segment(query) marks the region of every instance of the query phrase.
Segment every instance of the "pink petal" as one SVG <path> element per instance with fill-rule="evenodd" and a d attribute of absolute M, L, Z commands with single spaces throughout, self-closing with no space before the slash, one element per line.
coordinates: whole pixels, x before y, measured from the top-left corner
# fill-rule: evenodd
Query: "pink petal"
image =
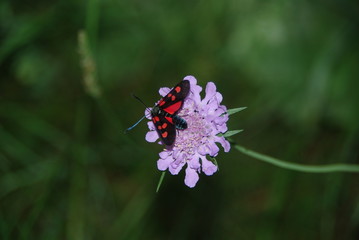
<path fill-rule="evenodd" d="M 195 186 L 199 179 L 199 176 L 197 172 L 193 169 L 188 166 L 186 169 L 185 182 L 185 183 L 188 187 L 193 188 Z"/>
<path fill-rule="evenodd" d="M 215 144 L 216 143 L 211 141 L 209 144 L 210 150 L 210 156 L 216 156 L 218 154 L 219 150 L 218 146 Z"/>
<path fill-rule="evenodd" d="M 200 94 L 202 90 L 202 87 L 201 87 L 197 85 L 191 85 L 191 88 L 189 96 L 191 98 L 195 101 L 196 105 L 200 104 L 201 102 L 201 98 Z"/>
<path fill-rule="evenodd" d="M 187 76 L 183 79 L 185 80 L 189 80 L 191 85 L 190 86 L 190 92 L 187 98 L 189 99 L 193 99 L 193 101 L 197 104 L 199 104 L 201 101 L 200 93 L 202 90 L 202 86 L 201 88 L 198 84 L 197 86 L 197 80 L 192 76 Z"/>
<path fill-rule="evenodd" d="M 223 112 L 227 112 L 227 107 L 225 105 L 221 105 L 220 104 L 219 109 L 223 110 Z"/>
<path fill-rule="evenodd" d="M 213 118 L 216 117 L 215 113 L 218 107 L 218 104 L 217 104 L 213 102 L 211 103 L 206 104 L 208 105 L 204 105 L 207 107 L 203 107 L 206 109 L 207 117 L 210 116 Z"/>
<path fill-rule="evenodd" d="M 202 163 L 202 168 L 203 172 L 207 175 L 213 175 L 218 169 L 218 167 L 210 161 L 205 158 L 207 157 L 201 157 Z"/>
<path fill-rule="evenodd" d="M 159 94 L 163 97 L 169 93 L 171 89 L 167 87 L 163 87 L 159 89 Z"/>
<path fill-rule="evenodd" d="M 163 159 L 159 159 L 157 162 L 157 168 L 162 171 L 166 170 L 169 166 L 173 160 L 174 159 L 170 156 L 166 157 L 168 158 Z"/>
<path fill-rule="evenodd" d="M 151 131 L 147 132 L 147 133 L 145 137 L 146 141 L 150 142 L 154 142 L 159 139 L 157 132 L 155 131 Z"/>
<path fill-rule="evenodd" d="M 154 123 L 151 121 L 147 122 L 147 123 L 149 130 L 154 131 L 155 129 Z"/>
<path fill-rule="evenodd" d="M 230 148 L 230 144 L 223 136 L 221 137 L 216 136 L 215 139 L 215 141 L 220 143 L 224 149 L 225 152 L 229 152 Z"/>
<path fill-rule="evenodd" d="M 197 152 L 201 155 L 206 156 L 204 155 L 210 154 L 210 149 L 208 145 L 209 144 L 203 144 L 199 146 L 197 150 Z"/>
<path fill-rule="evenodd" d="M 186 80 L 190 81 L 190 84 L 193 85 L 197 85 L 197 81 L 195 77 L 190 75 L 187 76 L 183 79 Z"/>
<path fill-rule="evenodd" d="M 227 122 L 229 118 L 229 115 L 225 112 L 227 112 L 227 108 L 222 105 L 221 105 L 216 109 L 215 114 L 217 119 L 214 121 L 219 122 Z"/>
<path fill-rule="evenodd" d="M 194 99 L 190 97 L 189 98 L 188 96 L 184 102 L 182 110 L 180 111 L 179 115 L 184 116 L 193 114 L 194 111 L 196 107 L 196 103 Z"/>
<path fill-rule="evenodd" d="M 169 166 L 169 170 L 172 175 L 177 175 L 185 164 L 185 161 L 183 161 L 177 164 L 173 164 L 175 163 L 173 161 Z"/>
<path fill-rule="evenodd" d="M 180 149 L 176 148 L 175 147 L 172 153 L 172 154 L 174 158 L 175 159 L 179 159 L 180 157 L 181 152 Z"/>
<path fill-rule="evenodd" d="M 211 99 L 214 97 L 215 97 L 216 93 L 216 87 L 214 83 L 212 82 L 208 82 L 206 86 L 206 91 L 205 89 L 206 94 L 205 98 L 202 100 L 202 104 L 207 104 L 210 100 Z"/>
<path fill-rule="evenodd" d="M 215 121 L 218 123 L 220 123 L 227 122 L 229 118 L 229 116 L 224 109 L 218 108 L 215 112 L 216 117 Z"/>
<path fill-rule="evenodd" d="M 169 152 L 167 151 L 163 151 L 159 153 L 160 158 L 164 159 L 168 157 L 169 156 Z"/>
<path fill-rule="evenodd" d="M 222 102 L 223 98 L 222 94 L 218 92 L 217 92 L 215 97 L 218 104 L 220 104 Z"/>
<path fill-rule="evenodd" d="M 226 124 L 221 124 L 223 125 L 217 125 L 217 128 L 218 132 L 224 133 L 227 132 L 228 128 Z"/>
<path fill-rule="evenodd" d="M 147 119 L 152 119 L 151 114 L 151 112 L 152 108 L 146 108 L 145 111 L 144 115 L 145 115 Z"/>
<path fill-rule="evenodd" d="M 199 154 L 195 154 L 189 162 L 188 160 L 188 163 L 186 164 L 188 164 L 190 168 L 198 170 L 199 168 L 200 170 L 200 165 L 201 167 L 199 160 L 200 155 Z"/>

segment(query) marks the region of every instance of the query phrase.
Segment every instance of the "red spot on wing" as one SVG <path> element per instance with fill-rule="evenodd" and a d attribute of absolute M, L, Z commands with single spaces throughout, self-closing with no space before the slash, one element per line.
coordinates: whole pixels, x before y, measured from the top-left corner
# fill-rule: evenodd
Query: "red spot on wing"
<path fill-rule="evenodd" d="M 182 105 L 183 101 L 178 101 L 180 102 L 175 103 L 164 109 L 164 111 L 168 112 L 169 114 L 173 114 L 179 110 L 179 109 Z"/>
<path fill-rule="evenodd" d="M 161 134 L 163 138 L 166 138 L 168 136 L 168 132 L 164 132 Z"/>
<path fill-rule="evenodd" d="M 165 119 L 171 123 L 172 125 L 173 123 L 173 119 L 170 117 L 165 117 Z"/>
<path fill-rule="evenodd" d="M 166 102 L 162 100 L 157 104 L 160 106 L 164 105 L 165 103 Z"/>
<path fill-rule="evenodd" d="M 164 129 L 166 128 L 168 124 L 167 123 L 163 123 L 162 126 L 163 130 Z"/>
<path fill-rule="evenodd" d="M 172 97 L 171 97 L 172 102 L 173 101 L 177 98 L 173 95 Z"/>
<path fill-rule="evenodd" d="M 178 94 L 181 90 L 181 87 L 179 86 L 178 85 L 175 89 L 175 90 Z"/>
<path fill-rule="evenodd" d="M 158 116 L 156 116 L 152 118 L 153 122 L 155 123 L 159 121 L 160 120 Z"/>

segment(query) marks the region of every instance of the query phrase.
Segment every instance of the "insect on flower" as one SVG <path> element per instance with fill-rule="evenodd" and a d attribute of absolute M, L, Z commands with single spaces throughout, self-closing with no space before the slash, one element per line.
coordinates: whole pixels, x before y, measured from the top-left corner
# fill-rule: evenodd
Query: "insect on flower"
<path fill-rule="evenodd" d="M 167 146 L 171 146 L 174 144 L 176 137 L 176 129 L 183 130 L 187 128 L 187 122 L 177 114 L 182 107 L 185 99 L 190 91 L 190 83 L 188 80 L 184 80 L 179 83 L 166 95 L 150 110 L 151 118 L 159 137 L 163 143 Z M 146 117 L 146 113 L 145 116 L 142 118 L 135 124 L 125 131 L 128 131 L 135 127 L 138 123 Z M 135 96 L 139 101 L 143 103 L 139 98 Z"/>
<path fill-rule="evenodd" d="M 221 104 L 223 97 L 217 90 L 215 84 L 212 82 L 207 83 L 205 90 L 205 97 L 201 98 L 202 87 L 197 84 L 197 80 L 192 76 L 186 76 L 178 86 L 182 87 L 187 85 L 187 80 L 189 83 L 188 89 L 190 89 L 187 93 L 180 97 L 181 102 L 173 104 L 174 115 L 183 119 L 186 123 L 187 128 L 182 131 L 176 131 L 174 127 L 172 131 L 176 132 L 175 139 L 171 147 L 164 148 L 159 154 L 159 158 L 157 162 L 157 166 L 159 170 L 164 171 L 168 170 L 172 175 L 176 175 L 185 167 L 185 184 L 189 187 L 194 187 L 198 181 L 200 174 L 211 175 L 218 171 L 218 166 L 211 160 L 217 156 L 220 150 L 217 144 L 222 146 L 225 152 L 230 151 L 230 144 L 223 135 L 228 130 L 227 123 L 229 117 L 226 106 Z M 149 142 L 156 142 L 160 139 L 162 143 L 166 144 L 163 139 L 158 129 L 159 124 L 153 121 L 152 115 L 148 124 L 149 130 L 146 135 L 145 139 Z M 168 88 L 161 88 L 159 91 L 164 100 L 172 97 L 168 95 L 172 93 L 177 86 L 171 90 Z M 146 109 L 146 115 L 159 112 L 155 109 L 158 105 L 162 112 L 164 106 L 168 107 L 160 101 L 153 109 Z"/>

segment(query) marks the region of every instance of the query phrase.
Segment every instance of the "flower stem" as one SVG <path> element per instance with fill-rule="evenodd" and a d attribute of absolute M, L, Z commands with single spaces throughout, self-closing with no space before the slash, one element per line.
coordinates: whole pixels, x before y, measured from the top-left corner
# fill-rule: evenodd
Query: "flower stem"
<path fill-rule="evenodd" d="M 320 173 L 343 172 L 354 172 L 359 173 L 359 165 L 351 164 L 339 164 L 317 165 L 307 165 L 295 163 L 287 162 L 253 151 L 246 148 L 237 144 L 233 144 L 234 148 L 246 155 L 254 158 L 271 164 L 282 168 L 301 172 L 314 173 Z"/>

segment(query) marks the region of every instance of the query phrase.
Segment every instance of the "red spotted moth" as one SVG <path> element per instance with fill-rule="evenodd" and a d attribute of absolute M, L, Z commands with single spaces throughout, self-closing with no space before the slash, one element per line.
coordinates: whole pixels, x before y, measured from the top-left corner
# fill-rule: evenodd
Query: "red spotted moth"
<path fill-rule="evenodd" d="M 154 124 L 156 130 L 161 140 L 165 145 L 170 146 L 175 142 L 176 136 L 176 129 L 182 130 L 187 128 L 187 122 L 182 118 L 177 115 L 177 114 L 183 105 L 184 101 L 188 94 L 190 90 L 190 82 L 187 80 L 183 80 L 170 90 L 170 92 L 165 96 L 152 108 L 151 113 L 151 117 Z M 128 131 L 135 127 L 140 121 L 144 119 L 145 116 L 135 124 L 125 131 Z M 143 103 L 139 98 L 135 96 L 137 99 Z"/>

